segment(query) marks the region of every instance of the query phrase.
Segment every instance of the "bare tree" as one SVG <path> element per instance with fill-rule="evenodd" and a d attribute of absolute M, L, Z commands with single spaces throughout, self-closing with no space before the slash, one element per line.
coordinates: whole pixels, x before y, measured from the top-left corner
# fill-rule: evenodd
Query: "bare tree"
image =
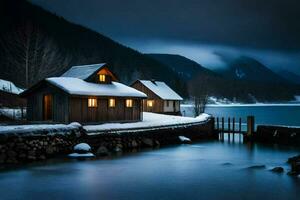
<path fill-rule="evenodd" d="M 36 26 L 29 22 L 24 22 L 10 32 L 4 33 L 0 39 L 0 45 L 4 52 L 6 63 L 6 65 L 13 69 L 16 75 L 24 74 L 24 76 L 20 76 L 26 81 L 21 81 L 26 88 L 33 84 L 37 81 L 54 74 L 57 70 L 57 66 L 66 65 L 70 62 L 71 58 L 68 56 L 64 56 L 61 50 L 52 38 L 51 38 L 40 29 L 40 27 Z"/>

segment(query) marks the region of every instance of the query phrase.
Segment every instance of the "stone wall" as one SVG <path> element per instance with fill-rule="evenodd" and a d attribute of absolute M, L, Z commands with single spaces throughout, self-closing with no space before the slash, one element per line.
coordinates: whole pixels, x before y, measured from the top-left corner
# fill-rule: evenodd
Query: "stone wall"
<path fill-rule="evenodd" d="M 14 164 L 23 163 L 41 160 L 60 155 L 66 155 L 72 152 L 73 147 L 77 144 L 83 142 L 88 143 L 92 148 L 93 153 L 97 155 L 106 155 L 110 153 L 148 147 L 152 148 L 165 145 L 182 143 L 177 136 L 185 136 L 189 138 L 193 141 L 201 139 L 212 139 L 216 137 L 214 133 L 214 125 L 213 120 L 208 120 L 207 122 L 200 124 L 190 125 L 186 127 L 169 128 L 158 130 L 142 131 L 132 131 L 124 132 L 121 134 L 114 133 L 106 134 L 100 134 L 86 135 L 85 130 L 80 127 L 76 129 L 67 129 L 56 133 L 52 131 L 48 133 L 44 130 L 33 134 L 24 134 L 20 133 L 16 134 L 0 134 L 0 164 Z"/>
<path fill-rule="evenodd" d="M 290 144 L 300 145 L 300 127 L 293 127 L 279 126 L 263 125 L 259 125 L 255 134 L 253 135 L 252 140 L 260 142 L 271 143 Z"/>

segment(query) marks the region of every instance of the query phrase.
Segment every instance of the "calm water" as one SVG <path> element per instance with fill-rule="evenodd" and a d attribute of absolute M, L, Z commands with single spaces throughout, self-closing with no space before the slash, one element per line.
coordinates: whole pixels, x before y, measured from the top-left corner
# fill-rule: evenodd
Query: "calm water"
<path fill-rule="evenodd" d="M 31 199 L 90 199 L 115 200 L 141 199 L 145 200 L 160 199 L 172 200 L 183 199 L 299 199 L 300 193 L 300 177 L 289 177 L 286 173 L 290 168 L 286 163 L 287 158 L 295 155 L 300 154 L 300 149 L 295 147 L 256 144 L 254 145 L 214 141 L 208 141 L 190 145 L 182 145 L 112 157 L 108 159 L 88 160 L 82 161 L 63 159 L 35 165 L 20 169 L 0 172 L 0 200 Z M 243 117 L 250 115 L 256 115 L 256 123 L 269 124 L 300 125 L 300 106 L 271 106 L 261 107 L 255 106 L 219 107 L 208 107 L 206 112 L 222 117 L 232 116 Z M 285 167 L 285 174 L 277 174 L 270 172 L 271 167 L 280 166 Z M 250 168 L 257 165 L 265 165 L 265 168 Z"/>
<path fill-rule="evenodd" d="M 225 119 L 229 117 L 234 117 L 239 118 L 240 116 L 245 123 L 247 115 L 251 115 L 255 116 L 255 120 L 257 124 L 268 124 L 281 125 L 296 126 L 300 126 L 300 105 L 298 104 L 296 105 L 288 104 L 286 105 L 281 105 L 255 106 L 251 105 L 245 106 L 207 106 L 206 112 L 214 116 L 219 117 L 225 117 Z"/>
<path fill-rule="evenodd" d="M 287 158 L 300 152 L 297 148 L 274 146 L 251 145 L 214 141 L 216 142 L 203 142 L 191 145 L 174 146 L 151 151 L 145 151 L 105 160 L 71 161 L 48 164 L 10 171 L 0 173 L 0 200 L 31 199 L 90 199 L 117 200 L 140 199 L 146 200 L 155 199 L 168 199 L 172 200 L 181 199 L 299 199 L 300 193 L 300 177 L 293 178 L 285 174 L 275 174 L 268 170 L 275 166 L 283 166 L 286 170 L 290 167 L 286 164 Z M 257 165 L 266 165 L 266 168 L 254 169 L 248 168 Z"/>

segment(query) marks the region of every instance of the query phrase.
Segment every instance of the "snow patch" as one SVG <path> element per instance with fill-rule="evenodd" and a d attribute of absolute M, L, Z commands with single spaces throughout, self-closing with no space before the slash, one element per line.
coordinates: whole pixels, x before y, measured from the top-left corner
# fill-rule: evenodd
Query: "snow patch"
<path fill-rule="evenodd" d="M 1 79 L 0 80 L 0 90 L 11 93 L 15 94 L 19 94 L 25 90 L 22 89 L 17 87 L 13 82 Z"/>
<path fill-rule="evenodd" d="M 191 142 L 191 139 L 188 138 L 184 136 L 178 136 L 179 140 L 182 142 Z"/>
<path fill-rule="evenodd" d="M 235 73 L 237 78 L 241 79 L 245 77 L 246 75 L 241 69 L 237 68 L 236 67 Z"/>

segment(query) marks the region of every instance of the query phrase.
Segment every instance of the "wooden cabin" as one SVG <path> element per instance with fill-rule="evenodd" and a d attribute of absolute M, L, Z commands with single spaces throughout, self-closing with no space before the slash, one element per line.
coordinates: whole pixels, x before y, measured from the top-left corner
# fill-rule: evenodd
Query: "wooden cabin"
<path fill-rule="evenodd" d="M 60 77 L 53 77 L 45 79 L 24 92 L 20 95 L 27 98 L 27 119 L 31 121 L 47 121 L 67 123 L 74 122 L 84 123 L 82 124 L 109 122 L 129 122 L 142 120 L 142 110 L 143 112 L 142 102 L 147 96 L 143 93 L 135 89 L 118 82 L 116 75 L 109 70 L 107 64 L 96 64 L 92 65 L 76 66 L 72 67 Z"/>
<path fill-rule="evenodd" d="M 173 90 L 165 83 L 160 81 L 151 80 L 136 80 L 131 86 L 136 89 L 144 93 L 148 96 L 147 99 L 143 100 L 143 103 L 144 111 L 149 112 L 162 113 L 166 114 L 181 115 L 180 110 L 180 103 L 183 99 Z"/>

